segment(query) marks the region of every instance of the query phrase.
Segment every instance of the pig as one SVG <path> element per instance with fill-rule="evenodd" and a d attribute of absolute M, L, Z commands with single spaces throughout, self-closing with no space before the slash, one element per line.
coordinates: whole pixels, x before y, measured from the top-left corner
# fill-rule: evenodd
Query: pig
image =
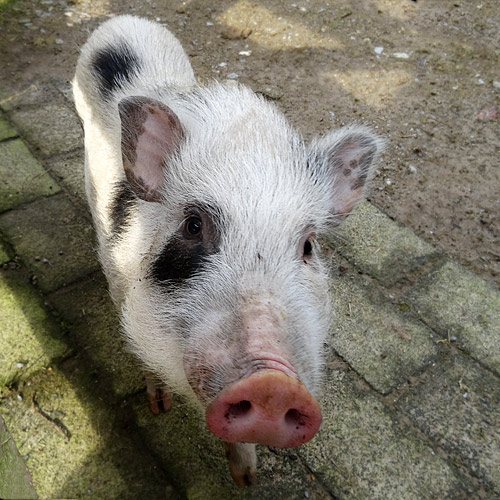
<path fill-rule="evenodd" d="M 317 240 L 344 220 L 364 195 L 384 142 L 364 126 L 349 126 L 306 143 L 275 106 L 244 86 L 217 82 L 204 86 L 198 85 L 187 56 L 177 39 L 161 25 L 134 16 L 118 16 L 102 24 L 82 47 L 73 84 L 75 104 L 84 126 L 86 190 L 98 241 L 99 258 L 129 346 L 147 371 L 147 393 L 153 413 L 168 409 L 172 391 L 184 396 L 204 417 L 209 430 L 225 442 L 231 476 L 240 487 L 254 482 L 256 471 L 255 443 L 283 448 L 299 446 L 314 437 L 322 418 L 318 402 L 324 363 L 324 345 L 331 323 L 328 272 Z"/>

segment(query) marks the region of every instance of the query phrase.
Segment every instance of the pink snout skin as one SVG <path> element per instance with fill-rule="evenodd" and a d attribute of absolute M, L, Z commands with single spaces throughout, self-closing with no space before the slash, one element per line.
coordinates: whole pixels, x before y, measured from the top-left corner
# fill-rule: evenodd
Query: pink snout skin
<path fill-rule="evenodd" d="M 206 422 L 212 433 L 228 442 L 242 442 L 263 444 L 281 448 L 295 447 L 307 442 L 316 434 L 322 419 L 318 403 L 299 380 L 276 370 L 262 370 L 236 382 L 223 390 L 208 407 L 206 413 Z"/>

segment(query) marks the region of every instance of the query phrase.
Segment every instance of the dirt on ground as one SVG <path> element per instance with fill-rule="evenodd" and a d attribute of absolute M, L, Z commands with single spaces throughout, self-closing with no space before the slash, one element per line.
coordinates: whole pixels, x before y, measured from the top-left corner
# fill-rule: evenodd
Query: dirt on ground
<path fill-rule="evenodd" d="M 500 116 L 500 2 L 496 0 L 329 0 L 280 0 L 258 1 L 232 0 L 141 0 L 0 0 L 0 88 L 20 90 L 32 81 L 71 80 L 80 47 L 96 26 L 112 15 L 127 13 L 145 16 L 166 26 L 179 38 L 188 53 L 201 84 L 214 79 L 239 81 L 273 100 L 306 138 L 353 122 L 372 125 L 389 143 L 370 192 L 371 202 L 464 265 L 495 284 L 500 286 Z"/>

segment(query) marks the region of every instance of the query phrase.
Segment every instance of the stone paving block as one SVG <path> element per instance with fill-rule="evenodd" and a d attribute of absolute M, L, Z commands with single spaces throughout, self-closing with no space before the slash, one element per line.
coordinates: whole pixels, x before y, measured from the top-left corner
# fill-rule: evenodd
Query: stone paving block
<path fill-rule="evenodd" d="M 418 267 L 437 257 L 439 253 L 436 249 L 419 238 L 409 229 L 396 223 L 382 212 L 368 202 L 363 202 L 358 206 L 339 229 L 332 233 L 330 241 L 335 249 L 364 272 L 377 279 L 386 286 L 390 286 Z"/>
<path fill-rule="evenodd" d="M 331 370 L 327 376 L 326 391 L 322 402 L 323 422 L 317 435 L 311 442 L 299 448 L 297 452 L 325 486 L 339 500 L 382 500 L 471 499 L 474 488 L 463 479 L 455 468 L 434 453 L 430 447 L 412 435 L 382 403 L 367 389 L 358 383 L 353 373 Z"/>
<path fill-rule="evenodd" d="M 411 392 L 402 396 L 396 404 L 428 436 L 455 459 L 457 463 L 462 464 L 484 483 L 485 487 L 491 487 L 496 494 L 495 498 L 500 498 L 500 379 L 464 355 L 458 355 L 444 363 L 436 365 Z"/>
<path fill-rule="evenodd" d="M 1 115 L 0 116 L 0 141 L 3 140 L 16 137 L 17 135 L 16 131 L 12 128 L 8 121 Z"/>
<path fill-rule="evenodd" d="M 41 289 L 46 292 L 55 290 L 97 269 L 98 264 L 94 248 L 93 231 L 91 226 L 78 212 L 64 194 L 59 194 L 50 198 L 39 200 L 0 215 L 0 229 L 30 270 L 33 272 Z"/>
<path fill-rule="evenodd" d="M 83 131 L 80 123 L 74 111 L 69 108 L 64 102 L 64 98 L 61 96 L 57 101 L 53 101 L 34 107 L 15 109 L 9 112 L 9 117 L 24 138 L 31 144 L 40 150 L 43 155 L 49 156 L 58 153 L 67 153 L 83 145 Z"/>
<path fill-rule="evenodd" d="M 83 145 L 83 133 L 81 125 L 72 105 L 58 88 L 62 85 L 60 81 L 55 79 L 51 82 L 34 82 L 27 84 L 20 88 L 0 88 L 0 108 L 7 112 L 10 119 L 22 134 L 31 144 L 39 149 L 44 155 L 49 156 L 53 154 L 69 152 Z"/>
<path fill-rule="evenodd" d="M 16 139 L 11 141 L 0 143 L 0 213 L 21 203 L 30 201 L 38 197 L 51 195 L 60 191 L 60 188 L 45 170 L 41 164 L 35 159 L 21 139 Z"/>
<path fill-rule="evenodd" d="M 113 303 L 110 298 L 104 276 L 97 272 L 95 276 L 50 294 L 47 298 L 63 319 L 70 324 L 69 334 L 71 339 L 81 352 L 85 352 L 98 372 L 106 377 L 114 392 L 121 397 L 141 390 L 145 388 L 142 369 L 134 356 L 128 353 L 121 334 L 120 322 Z"/>
<path fill-rule="evenodd" d="M 40 372 L 32 380 L 21 387 L 19 392 L 1 400 L 0 409 L 15 441 L 31 472 L 34 486 L 40 498 L 60 499 L 65 498 L 120 499 L 171 499 L 176 498 L 170 485 L 152 457 L 132 439 L 128 421 L 117 416 L 116 409 L 110 406 L 105 393 L 99 390 L 99 385 L 86 373 L 85 368 L 77 358 L 65 360 L 60 369 L 54 368 Z"/>
<path fill-rule="evenodd" d="M 422 278 L 410 291 L 406 300 L 411 304 L 426 323 L 446 338 L 456 337 L 457 345 L 500 375 L 500 292 L 488 283 L 477 276 L 451 261 L 447 261 L 439 268 Z"/>
<path fill-rule="evenodd" d="M 52 159 L 47 162 L 48 169 L 57 181 L 62 185 L 73 195 L 87 207 L 87 201 L 85 189 L 84 160 L 84 153 L 82 149 L 74 156 L 69 156 L 57 159 Z"/>
<path fill-rule="evenodd" d="M 51 79 L 51 83 L 58 92 L 63 95 L 66 100 L 70 105 L 70 106 L 74 107 L 74 97 L 73 95 L 72 82 L 69 80 L 55 77 Z"/>
<path fill-rule="evenodd" d="M 60 328 L 42 307 L 42 300 L 40 296 L 31 284 L 27 282 L 26 278 L 14 270 L 0 269 L 0 314 L 1 336 L 0 363 L 0 386 L 8 386 L 14 380 L 24 380 L 36 371 L 50 364 L 53 360 L 69 354 L 69 349 L 62 339 Z"/>
<path fill-rule="evenodd" d="M 20 107 L 24 107 L 31 106 L 35 107 L 58 99 L 58 93 L 55 87 L 47 81 L 43 82 L 31 82 L 23 84 L 21 87 L 11 87 L 3 86 L 0 90 L 0 108 L 6 112 L 14 110 Z"/>
<path fill-rule="evenodd" d="M 191 408 L 181 399 L 174 397 L 171 410 L 166 414 L 154 417 L 146 406 L 144 394 L 137 396 L 132 402 L 137 418 L 137 422 L 149 447 L 162 462 L 175 488 L 188 500 L 254 499 L 297 500 L 306 498 L 318 500 L 332 499 L 297 457 L 296 450 L 271 450 L 266 447 L 258 447 L 258 471 L 257 482 L 253 487 L 240 489 L 233 482 L 230 476 L 222 440 L 215 437 L 207 430 L 203 418 L 195 409 Z"/>
<path fill-rule="evenodd" d="M 425 369 L 438 355 L 438 347 L 433 339 L 433 333 L 420 322 L 385 299 L 373 285 L 356 274 L 345 273 L 333 280 L 331 292 L 334 314 L 332 333 L 330 339 L 330 346 L 379 392 L 386 394 L 413 375 Z"/>

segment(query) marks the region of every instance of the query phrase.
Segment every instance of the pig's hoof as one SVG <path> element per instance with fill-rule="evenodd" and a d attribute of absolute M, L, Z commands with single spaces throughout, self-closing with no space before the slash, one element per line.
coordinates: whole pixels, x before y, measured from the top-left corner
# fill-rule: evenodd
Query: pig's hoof
<path fill-rule="evenodd" d="M 242 487 L 251 486 L 255 481 L 256 475 L 256 471 L 250 467 L 247 467 L 243 470 L 236 470 L 230 467 L 230 472 L 234 482 L 238 487 Z"/>
<path fill-rule="evenodd" d="M 151 412 L 155 415 L 169 411 L 171 404 L 171 399 L 169 393 L 163 388 L 155 388 L 153 393 L 148 387 L 147 394 L 148 405 Z"/>
<path fill-rule="evenodd" d="M 226 454 L 228 461 L 230 473 L 236 485 L 240 487 L 250 486 L 255 483 L 256 475 L 256 461 L 255 444 L 243 443 L 225 443 Z"/>
<path fill-rule="evenodd" d="M 144 377 L 146 382 L 147 396 L 148 405 L 151 412 L 155 415 L 169 411 L 171 404 L 171 400 L 170 395 L 166 387 L 150 372 L 146 372 Z"/>

